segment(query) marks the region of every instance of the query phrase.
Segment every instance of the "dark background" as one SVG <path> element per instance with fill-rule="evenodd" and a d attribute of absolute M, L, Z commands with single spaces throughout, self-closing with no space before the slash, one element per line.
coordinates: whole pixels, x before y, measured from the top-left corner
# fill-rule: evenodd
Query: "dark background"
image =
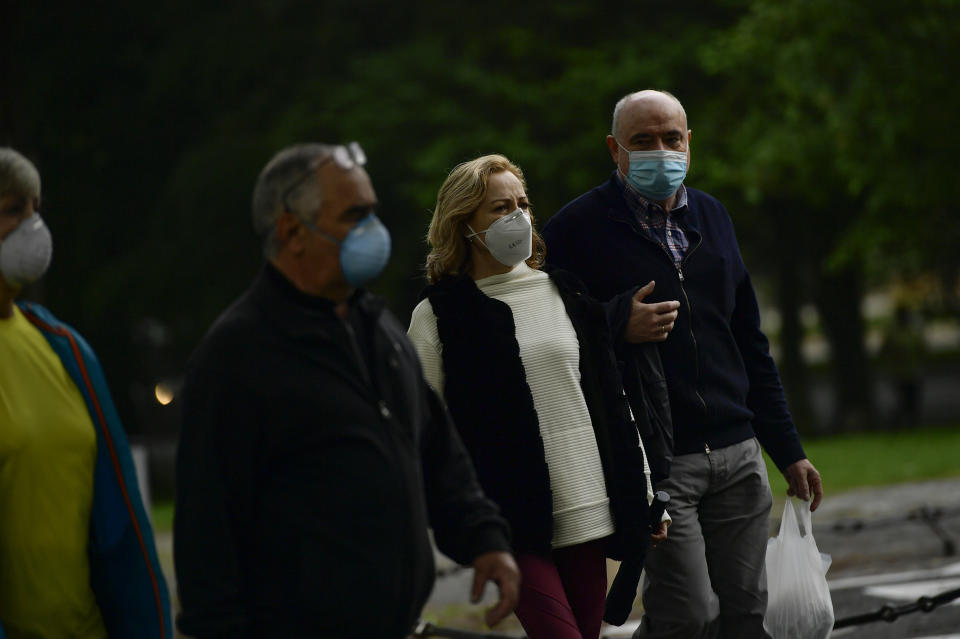
<path fill-rule="evenodd" d="M 55 237 L 54 263 L 43 283 L 26 292 L 83 332 L 99 354 L 129 432 L 145 438 L 174 436 L 177 403 L 162 407 L 153 397 L 156 383 L 176 388 L 186 359 L 216 315 L 246 287 L 262 259 L 250 225 L 249 202 L 256 174 L 276 150 L 299 141 L 360 142 L 396 248 L 390 266 L 374 287 L 405 322 L 423 284 L 424 237 L 437 189 L 453 165 L 484 153 L 503 152 L 524 169 L 539 225 L 568 200 L 606 179 L 612 165 L 603 141 L 616 99 L 642 87 L 668 89 L 684 102 L 694 136 L 688 183 L 720 197 L 734 218 L 744 254 L 765 301 L 781 318 L 771 332 L 800 431 L 817 433 L 870 428 L 878 424 L 875 380 L 885 374 L 866 337 L 890 322 L 863 315 L 862 301 L 869 290 L 912 309 L 927 322 L 955 322 L 959 309 L 960 244 L 956 59 L 960 53 L 960 3 L 953 1 L 732 0 L 673 2 L 314 2 L 291 0 L 236 2 L 0 2 L 0 144 L 13 146 L 36 162 L 44 181 L 42 211 Z M 804 343 L 824 339 L 830 356 L 820 363 L 804 356 Z M 832 399 L 825 417 L 815 410 L 817 383 L 829 387 Z M 931 366 L 957 371 L 955 351 L 932 354 Z M 805 308 L 816 310 L 813 324 L 804 321 Z"/>

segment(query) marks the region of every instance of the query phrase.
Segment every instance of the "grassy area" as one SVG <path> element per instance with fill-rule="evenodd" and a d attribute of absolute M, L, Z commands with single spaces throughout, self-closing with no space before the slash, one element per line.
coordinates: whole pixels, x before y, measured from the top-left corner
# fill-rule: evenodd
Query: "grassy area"
<path fill-rule="evenodd" d="M 155 530 L 159 532 L 167 532 L 172 531 L 174 505 L 172 501 L 154 503 L 152 509 L 152 522 Z"/>
<path fill-rule="evenodd" d="M 821 473 L 827 495 L 840 493 L 854 488 L 916 481 L 960 475 L 960 423 L 949 427 L 925 428 L 888 432 L 854 433 L 804 440 L 803 444 L 808 457 Z M 767 457 L 767 466 L 773 495 L 779 497 L 786 493 L 786 483 L 782 475 Z"/>

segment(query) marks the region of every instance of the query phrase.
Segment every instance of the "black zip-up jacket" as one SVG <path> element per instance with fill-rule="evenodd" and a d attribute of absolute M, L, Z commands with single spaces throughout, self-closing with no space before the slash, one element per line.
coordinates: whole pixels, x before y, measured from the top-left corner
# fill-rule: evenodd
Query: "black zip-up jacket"
<path fill-rule="evenodd" d="M 680 269 L 659 243 L 644 232 L 630 209 L 614 173 L 609 180 L 566 205 L 548 221 L 543 230 L 548 262 L 580 276 L 592 295 L 609 303 L 612 334 L 622 336 L 634 290 L 653 279 L 657 285 L 645 302 L 680 300 L 679 314 L 671 334 L 659 347 L 667 382 L 673 425 L 673 454 L 687 454 L 737 443 L 755 435 L 781 471 L 805 456 L 787 406 L 779 375 L 769 351 L 769 344 L 760 327 L 759 310 L 753 286 L 741 256 L 730 217 L 720 202 L 706 193 L 687 187 L 688 207 L 679 220 L 690 244 Z M 632 346 L 620 343 L 619 352 L 630 353 Z"/>
<path fill-rule="evenodd" d="M 434 584 L 434 564 L 426 527 L 431 524 L 440 550 L 465 565 L 483 552 L 509 549 L 507 525 L 480 489 L 468 457 L 440 402 L 423 379 L 419 361 L 403 330 L 379 299 L 361 291 L 351 299 L 347 322 L 336 316 L 332 303 L 303 295 L 268 264 L 247 291 L 217 320 L 190 360 L 182 392 L 183 414 L 177 464 L 175 555 L 183 632 L 201 639 L 219 637 L 405 637 Z"/>

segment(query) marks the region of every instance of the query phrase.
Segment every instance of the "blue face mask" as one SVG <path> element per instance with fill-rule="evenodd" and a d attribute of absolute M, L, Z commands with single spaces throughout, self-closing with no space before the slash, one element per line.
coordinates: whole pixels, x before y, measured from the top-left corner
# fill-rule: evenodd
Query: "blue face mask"
<path fill-rule="evenodd" d="M 347 282 L 354 287 L 360 287 L 379 275 L 389 260 L 391 249 L 391 238 L 388 230 L 375 214 L 371 212 L 354 226 L 342 242 L 330 235 L 319 230 L 309 222 L 304 224 L 313 231 L 340 246 L 340 265 Z"/>
<path fill-rule="evenodd" d="M 662 202 L 674 194 L 685 179 L 687 167 L 687 153 L 663 150 L 645 151 L 629 151 L 617 142 L 618 146 L 629 154 L 629 174 L 625 177 L 630 185 L 646 198 L 658 202 Z"/>

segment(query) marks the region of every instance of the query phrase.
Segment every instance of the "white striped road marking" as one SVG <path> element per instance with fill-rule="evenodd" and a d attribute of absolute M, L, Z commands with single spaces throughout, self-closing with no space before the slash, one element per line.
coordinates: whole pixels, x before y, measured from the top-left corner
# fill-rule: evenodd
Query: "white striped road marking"
<path fill-rule="evenodd" d="M 631 637 L 640 624 L 640 620 L 636 620 L 632 621 L 629 621 L 620 626 L 608 626 L 603 629 L 601 633 L 602 638 L 616 639 L 627 638 Z"/>
<path fill-rule="evenodd" d="M 902 601 L 915 601 L 924 596 L 932 597 L 947 591 L 960 588 L 960 578 L 919 581 L 868 587 L 864 589 L 864 594 L 883 599 L 890 599 Z M 960 599 L 955 599 L 947 605 L 960 605 Z"/>
<path fill-rule="evenodd" d="M 831 591 L 859 588 L 916 580 L 925 580 L 947 577 L 960 576 L 960 563 L 956 563 L 933 569 L 907 571 L 896 573 L 888 573 L 851 577 L 832 580 L 828 580 L 828 585 Z"/>

